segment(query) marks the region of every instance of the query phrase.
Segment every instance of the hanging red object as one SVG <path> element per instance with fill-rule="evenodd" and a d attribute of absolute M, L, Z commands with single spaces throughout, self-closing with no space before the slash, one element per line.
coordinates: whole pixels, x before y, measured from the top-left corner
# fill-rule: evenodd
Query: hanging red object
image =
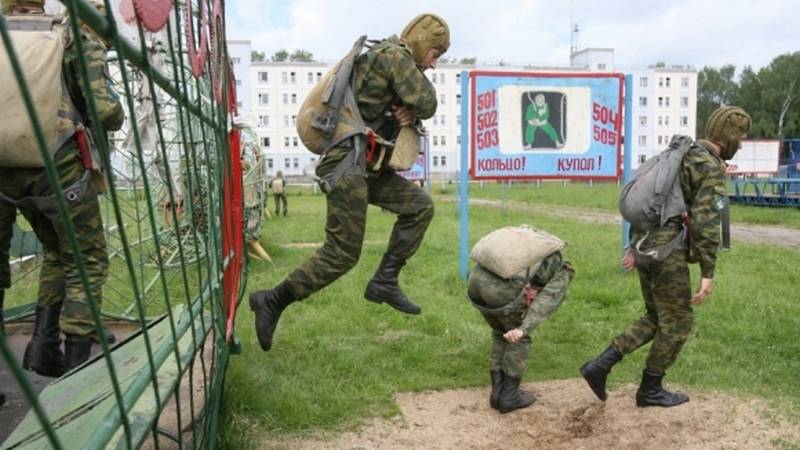
<path fill-rule="evenodd" d="M 186 44 L 193 74 L 198 79 L 202 77 L 208 52 L 208 14 L 205 2 L 204 0 L 197 0 L 198 6 L 200 10 L 200 36 L 199 40 L 196 44 L 194 26 L 195 22 L 192 13 L 191 0 L 188 0 L 185 5 L 184 12 L 184 16 L 186 35 Z"/>
<path fill-rule="evenodd" d="M 164 27 L 169 19 L 169 14 L 172 9 L 172 0 L 133 0 L 134 8 L 138 18 L 144 28 L 151 32 L 158 32 Z M 126 1 L 123 1 L 121 7 L 123 9 Z"/>

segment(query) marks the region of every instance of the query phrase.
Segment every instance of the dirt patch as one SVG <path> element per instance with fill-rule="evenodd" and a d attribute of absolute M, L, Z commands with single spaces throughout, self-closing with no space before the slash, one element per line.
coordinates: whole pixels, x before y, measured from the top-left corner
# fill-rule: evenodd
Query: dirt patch
<path fill-rule="evenodd" d="M 263 448 L 322 449 L 522 449 L 632 449 L 649 448 L 671 450 L 723 448 L 739 449 L 795 448 L 800 446 L 800 424 L 779 415 L 761 400 L 744 400 L 724 394 L 690 391 L 691 399 L 689 403 L 673 408 L 637 408 L 634 402 L 635 386 L 629 385 L 614 389 L 605 403 L 598 401 L 581 379 L 528 383 L 523 386 L 539 399 L 529 408 L 502 415 L 488 406 L 489 388 L 464 389 L 434 392 L 399 394 L 396 399 L 402 413 L 391 420 L 374 419 L 359 429 L 341 433 L 325 432 L 302 438 L 279 438 L 265 443 Z"/>
<path fill-rule="evenodd" d="M 800 230 L 796 229 L 777 226 L 755 225 L 731 224 L 731 237 L 734 242 L 777 246 L 800 250 Z M 622 221 L 621 216 L 615 212 L 572 208 L 549 205 L 534 204 L 512 201 L 505 201 L 505 207 L 515 211 L 528 211 L 559 218 L 575 219 L 583 222 L 621 225 Z M 499 207 L 501 201 L 488 199 L 469 199 L 470 205 Z M 436 200 L 447 201 L 455 201 L 452 197 L 440 196 Z"/>

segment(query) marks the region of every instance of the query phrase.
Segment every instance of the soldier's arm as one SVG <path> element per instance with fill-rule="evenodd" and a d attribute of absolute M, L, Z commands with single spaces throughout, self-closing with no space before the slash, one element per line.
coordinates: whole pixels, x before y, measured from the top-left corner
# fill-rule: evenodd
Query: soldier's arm
<path fill-rule="evenodd" d="M 559 251 L 546 258 L 533 278 L 531 284 L 541 286 L 534 300 L 531 304 L 519 328 L 525 335 L 529 335 L 531 331 L 544 321 L 558 308 L 565 298 L 566 290 L 571 280 L 574 270 L 571 265 L 563 260 Z"/>
<path fill-rule="evenodd" d="M 120 129 L 124 121 L 124 111 L 118 95 L 111 86 L 106 69 L 106 58 L 107 50 L 104 44 L 97 38 L 88 34 L 83 34 L 83 47 L 91 91 L 100 120 L 106 132 Z M 89 98 L 84 90 L 84 84 L 79 83 L 84 98 Z"/>
<path fill-rule="evenodd" d="M 400 48 L 387 52 L 387 57 L 392 59 L 388 63 L 392 85 L 396 93 L 410 113 L 420 119 L 427 119 L 433 116 L 437 107 L 436 91 L 430 81 L 416 65 L 410 55 Z"/>
<path fill-rule="evenodd" d="M 707 155 L 691 152 L 685 157 L 682 167 L 682 176 L 684 195 L 689 194 L 686 199 L 691 222 L 690 230 L 691 234 L 691 249 L 695 259 L 699 264 L 703 278 L 713 279 L 717 255 L 720 242 L 720 210 L 724 205 L 725 188 L 724 171 Z"/>

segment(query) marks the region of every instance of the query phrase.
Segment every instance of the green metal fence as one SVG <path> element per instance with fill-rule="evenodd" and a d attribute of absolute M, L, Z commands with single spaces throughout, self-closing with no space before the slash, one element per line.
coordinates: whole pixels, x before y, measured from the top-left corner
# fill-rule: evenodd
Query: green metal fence
<path fill-rule="evenodd" d="M 63 190 L 45 144 L 40 119 L 36 115 L 4 18 L 0 13 L 0 32 L 3 46 L 9 54 L 43 158 L 47 177 L 54 186 L 59 212 L 67 228 L 97 332 L 98 346 L 88 362 L 42 388 L 21 366 L 19 354 L 10 343 L 16 336 L 10 326 L 7 335 L 0 334 L 0 353 L 14 385 L 0 385 L 0 390 L 20 392 L 25 404 L 4 405 L 20 411 L 19 423 L 2 444 L 2 448 L 141 448 L 214 448 L 224 373 L 233 343 L 231 332 L 235 308 L 243 293 L 245 273 L 241 171 L 237 131 L 230 126 L 234 93 L 225 46 L 223 2 L 189 1 L 133 0 L 132 39 L 125 38 L 114 18 L 119 4 L 104 0 L 104 11 L 84 0 L 62 0 L 73 34 L 86 25 L 109 43 L 112 80 L 126 107 L 126 124 L 122 131 L 97 140 L 108 188 L 101 201 L 111 266 L 102 301 L 93 298 L 75 237 L 81 226 L 70 221 Z M 30 311 L 31 292 L 36 289 L 38 271 L 34 265 L 15 274 L 11 289 L 6 292 L 6 307 L 18 312 L 10 315 L 23 319 Z M 88 79 L 81 43 L 78 38 L 79 67 L 84 81 Z M 117 331 L 120 341 L 112 345 L 102 331 L 105 326 Z M 87 100 L 93 124 L 101 124 L 91 96 Z M 107 319 L 125 320 L 124 326 L 116 329 Z"/>

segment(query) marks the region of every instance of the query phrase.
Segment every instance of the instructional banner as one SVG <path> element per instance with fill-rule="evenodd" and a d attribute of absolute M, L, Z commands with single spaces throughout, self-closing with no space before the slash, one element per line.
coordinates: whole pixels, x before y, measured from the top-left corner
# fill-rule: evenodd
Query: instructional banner
<path fill-rule="evenodd" d="M 470 104 L 470 174 L 473 179 L 536 179 L 559 178 L 616 179 L 620 175 L 623 74 L 573 74 L 477 71 L 470 73 L 472 84 Z"/>

